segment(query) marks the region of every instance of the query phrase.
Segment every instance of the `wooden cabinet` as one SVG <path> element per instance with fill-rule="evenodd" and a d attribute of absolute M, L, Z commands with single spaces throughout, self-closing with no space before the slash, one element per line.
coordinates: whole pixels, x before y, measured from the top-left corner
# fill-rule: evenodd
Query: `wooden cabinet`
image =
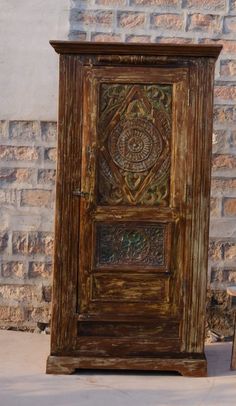
<path fill-rule="evenodd" d="M 47 364 L 47 373 L 71 373 L 80 368 L 151 370 L 175 370 L 184 375 L 205 376 L 207 370 L 204 347 L 208 235 L 214 63 L 222 47 L 203 45 L 159 45 L 87 43 L 52 41 L 52 45 L 60 55 L 59 129 L 55 237 L 55 251 L 51 351 Z"/>

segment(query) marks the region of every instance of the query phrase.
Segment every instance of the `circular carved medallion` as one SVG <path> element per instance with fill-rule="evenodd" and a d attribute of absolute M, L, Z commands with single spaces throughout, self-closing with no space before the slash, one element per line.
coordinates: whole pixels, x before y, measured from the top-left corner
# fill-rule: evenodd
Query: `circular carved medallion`
<path fill-rule="evenodd" d="M 146 119 L 135 119 L 121 120 L 114 128 L 109 137 L 108 146 L 113 161 L 122 169 L 127 171 L 138 172 L 146 171 L 152 167 L 160 156 L 162 149 L 162 140 L 154 124 Z"/>

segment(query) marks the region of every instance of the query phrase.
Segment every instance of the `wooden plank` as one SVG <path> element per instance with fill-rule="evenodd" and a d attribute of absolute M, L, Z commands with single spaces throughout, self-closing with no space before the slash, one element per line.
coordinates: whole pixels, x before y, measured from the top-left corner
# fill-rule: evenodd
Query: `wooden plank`
<path fill-rule="evenodd" d="M 180 339 L 167 338 L 163 339 L 159 338 L 153 339 L 147 337 L 140 339 L 136 338 L 132 340 L 132 345 L 130 338 L 123 337 L 119 338 L 103 337 L 94 337 L 91 336 L 87 337 L 77 337 L 77 344 L 76 348 L 73 353 L 74 355 L 83 356 L 93 356 L 116 357 L 120 357 L 121 355 L 125 357 L 142 356 L 144 357 L 149 356 L 157 357 L 161 353 L 167 353 L 176 352 L 180 351 Z"/>
<path fill-rule="evenodd" d="M 116 369 L 120 370 L 167 371 L 176 371 L 184 376 L 195 377 L 203 377 L 207 376 L 207 365 L 205 357 L 203 354 L 199 354 L 198 358 L 185 357 L 179 358 L 170 355 L 168 358 L 142 357 L 117 358 L 111 357 L 68 357 L 52 356 L 48 357 L 47 366 L 47 374 L 71 374 L 80 369 Z"/>
<path fill-rule="evenodd" d="M 113 338 L 120 338 L 124 337 L 126 338 L 141 339 L 139 338 L 148 339 L 160 339 L 165 340 L 166 338 L 175 339 L 179 338 L 179 327 L 180 323 L 176 321 L 172 322 L 167 321 L 163 322 L 159 321 L 147 322 L 126 322 L 118 322 L 114 321 L 108 322 L 101 321 L 93 322 L 92 321 L 78 322 L 78 336 L 82 337 L 87 336 Z"/>
<path fill-rule="evenodd" d="M 188 150 L 193 152 L 188 157 L 187 168 L 188 166 L 188 184 L 191 185 L 189 193 L 186 196 L 186 201 L 187 215 L 185 248 L 184 277 L 185 282 L 184 289 L 184 305 L 183 342 L 182 350 L 192 352 L 202 352 L 204 347 L 205 318 L 207 271 L 208 249 L 210 182 L 211 163 L 212 111 L 212 105 L 214 62 L 213 60 L 206 61 L 203 59 L 199 59 L 192 65 L 190 73 L 190 85 L 191 91 L 189 111 L 189 127 Z"/>
<path fill-rule="evenodd" d="M 110 274 L 97 274 L 92 275 L 91 298 L 92 300 L 101 301 L 109 301 L 116 302 L 136 302 L 141 303 L 147 301 L 152 301 L 156 303 L 168 301 L 169 295 L 169 278 L 158 278 L 157 276 L 153 277 L 144 274 L 142 275 L 131 274 L 127 275 L 123 274 L 118 274 L 114 275 Z"/>
<path fill-rule="evenodd" d="M 53 284 L 52 317 L 51 352 L 54 353 L 64 349 L 73 348 L 73 341 L 76 336 L 76 319 L 75 317 L 77 296 L 76 294 L 78 261 L 78 249 L 79 243 L 78 238 L 79 220 L 80 222 L 78 206 L 79 202 L 73 195 L 73 190 L 80 185 L 80 168 L 81 146 L 80 142 L 81 132 L 81 117 L 82 111 L 77 107 L 82 96 L 82 79 L 77 58 L 66 55 L 60 57 L 60 78 L 59 101 L 58 144 L 56 197 L 54 261 Z M 76 82 L 78 86 L 78 91 L 74 92 L 74 85 Z"/>
<path fill-rule="evenodd" d="M 107 43 L 68 41 L 51 40 L 50 43 L 57 53 L 64 54 L 64 53 L 73 54 L 85 54 L 118 55 L 141 55 L 139 56 L 148 55 L 175 56 L 182 57 L 180 56 L 193 57 L 213 57 L 217 58 L 222 48 L 222 45 L 192 44 L 191 45 L 185 44 L 139 44 Z"/>

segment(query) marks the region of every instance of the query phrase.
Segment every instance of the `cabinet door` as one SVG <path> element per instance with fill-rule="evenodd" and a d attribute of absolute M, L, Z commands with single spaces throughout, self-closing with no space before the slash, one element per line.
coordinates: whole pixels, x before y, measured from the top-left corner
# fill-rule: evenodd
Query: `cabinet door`
<path fill-rule="evenodd" d="M 181 344 L 181 330 L 183 310 L 183 289 L 184 231 L 186 219 L 186 175 L 187 147 L 188 70 L 184 68 L 118 68 L 114 67 L 94 68 L 86 67 L 84 72 L 81 188 L 82 196 L 77 198 L 80 209 L 80 227 L 78 289 L 78 351 L 82 354 L 91 354 L 115 356 L 119 355 L 152 354 L 165 351 L 179 351 Z"/>

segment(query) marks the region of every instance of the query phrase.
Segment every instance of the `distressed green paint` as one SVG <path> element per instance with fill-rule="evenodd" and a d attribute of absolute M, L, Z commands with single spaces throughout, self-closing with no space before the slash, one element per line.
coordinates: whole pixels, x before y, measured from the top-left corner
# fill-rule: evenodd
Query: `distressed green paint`
<path fill-rule="evenodd" d="M 165 245 L 167 229 L 165 224 L 145 225 L 115 224 L 99 224 L 97 227 L 97 239 L 96 243 L 97 265 L 113 265 L 124 264 L 135 265 L 135 266 L 144 264 L 152 266 L 165 266 L 165 252 L 166 248 Z"/>
<path fill-rule="evenodd" d="M 149 85 L 141 84 L 130 85 L 106 83 L 100 85 L 100 106 L 98 132 L 99 148 L 98 182 L 99 186 L 98 195 L 98 203 L 105 205 L 116 205 L 133 204 L 147 206 L 153 206 L 157 205 L 168 206 L 170 190 L 170 155 L 172 100 L 172 85 L 162 84 L 153 84 Z"/>

